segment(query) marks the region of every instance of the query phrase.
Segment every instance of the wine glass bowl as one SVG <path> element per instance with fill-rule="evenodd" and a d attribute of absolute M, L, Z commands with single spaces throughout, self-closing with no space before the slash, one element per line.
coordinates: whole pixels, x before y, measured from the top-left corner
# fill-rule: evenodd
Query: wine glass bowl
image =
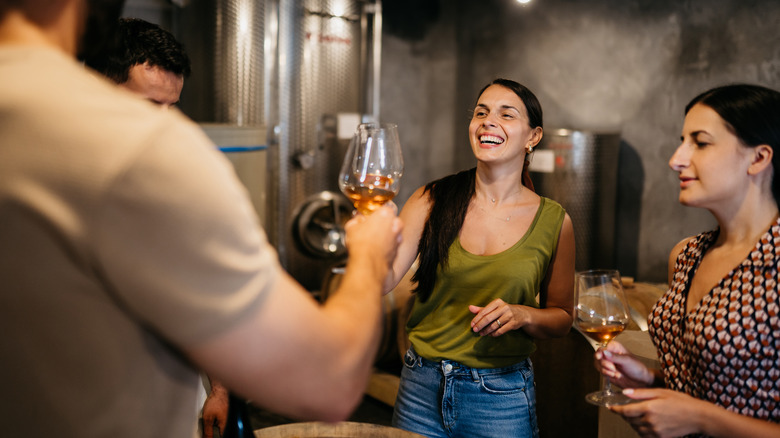
<path fill-rule="evenodd" d="M 590 340 L 595 349 L 603 348 L 626 328 L 631 318 L 629 309 L 618 270 L 589 270 L 575 273 L 575 310 L 574 327 Z M 602 406 L 624 404 L 629 403 L 633 400 L 618 391 L 612 390 L 608 378 L 604 377 L 604 385 L 603 390 L 586 395 L 586 400 L 591 403 Z"/>
<path fill-rule="evenodd" d="M 353 203 L 358 211 L 363 214 L 369 214 L 396 196 L 400 186 L 400 179 L 403 173 L 403 159 L 396 125 L 392 124 L 367 123 L 359 125 L 351 141 L 343 162 L 339 177 L 339 188 Z"/>

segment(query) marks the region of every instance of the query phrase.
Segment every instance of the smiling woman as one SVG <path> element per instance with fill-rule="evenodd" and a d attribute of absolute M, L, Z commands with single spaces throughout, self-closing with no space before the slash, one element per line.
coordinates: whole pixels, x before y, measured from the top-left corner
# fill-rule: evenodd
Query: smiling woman
<path fill-rule="evenodd" d="M 538 437 L 534 376 L 529 357 L 535 348 L 534 340 L 566 335 L 571 327 L 574 238 L 571 220 L 559 204 L 536 194 L 527 175 L 527 156 L 543 137 L 542 109 L 535 95 L 524 86 L 508 79 L 495 79 L 480 92 L 468 130 L 471 149 L 477 161 L 477 167 L 432 182 L 418 189 L 405 204 L 401 216 L 405 224 L 402 243 L 393 267 L 392 284 L 386 284 L 386 291 L 398 282 L 417 258 L 420 264 L 412 279 L 415 286 L 414 300 L 406 326 L 411 346 L 405 355 L 393 421 L 394 426 L 427 436 L 484 436 L 486 421 L 490 424 L 490 435 Z"/>
<path fill-rule="evenodd" d="M 522 155 L 523 186 L 533 188 L 528 172 L 529 163 L 527 157 L 542 138 L 542 112 L 537 100 L 527 97 L 530 92 L 524 86 L 517 87 L 510 83 L 503 84 L 499 81 L 483 89 L 473 115 L 469 130 L 473 153 L 479 161 L 480 156 L 485 156 L 484 152 L 492 153 L 495 159 L 513 160 L 518 158 L 518 154 Z M 526 100 L 533 103 L 529 104 L 527 109 Z M 526 94 L 525 101 L 521 96 Z M 490 199 L 495 203 L 495 198 Z"/>

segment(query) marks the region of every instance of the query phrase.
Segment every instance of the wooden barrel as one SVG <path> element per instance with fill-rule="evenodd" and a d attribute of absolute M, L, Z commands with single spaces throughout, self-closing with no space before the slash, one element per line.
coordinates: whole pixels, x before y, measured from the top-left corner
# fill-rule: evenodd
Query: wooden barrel
<path fill-rule="evenodd" d="M 414 433 L 386 426 L 365 423 L 349 422 L 330 423 L 316 422 L 305 422 L 303 423 L 294 423 L 255 430 L 254 433 L 256 438 L 289 438 L 293 437 L 300 438 L 342 438 L 363 437 L 386 438 L 422 438 L 422 436 Z"/>
<path fill-rule="evenodd" d="M 403 356 L 408 348 L 409 344 L 405 326 L 413 300 L 412 291 L 412 285 L 410 279 L 413 273 L 412 269 L 393 290 L 383 296 L 382 300 L 383 314 L 383 332 L 376 360 L 377 367 L 389 371 L 400 371 Z M 342 270 L 338 268 L 329 270 L 324 279 L 320 294 L 320 299 L 323 303 L 339 286 L 343 277 Z"/>

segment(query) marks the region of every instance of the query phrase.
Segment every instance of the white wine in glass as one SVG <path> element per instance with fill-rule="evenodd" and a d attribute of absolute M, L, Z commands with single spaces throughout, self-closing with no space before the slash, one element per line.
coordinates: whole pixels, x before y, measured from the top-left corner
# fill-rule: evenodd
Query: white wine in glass
<path fill-rule="evenodd" d="M 589 270 L 575 273 L 575 312 L 574 327 L 585 336 L 593 340 L 592 344 L 596 349 L 606 347 L 608 343 L 623 331 L 630 321 L 630 312 L 624 292 L 620 276 L 617 270 Z M 586 396 L 586 401 L 599 406 L 618 405 L 629 403 L 634 401 L 620 392 L 612 389 L 608 378 L 604 376 L 604 385 L 601 391 L 591 393 Z"/>
<path fill-rule="evenodd" d="M 389 124 L 366 123 L 358 126 L 344 159 L 339 176 L 339 186 L 341 191 L 351 200 L 358 211 L 366 216 L 396 196 L 400 186 L 400 179 L 403 173 L 403 160 L 396 124 Z"/>

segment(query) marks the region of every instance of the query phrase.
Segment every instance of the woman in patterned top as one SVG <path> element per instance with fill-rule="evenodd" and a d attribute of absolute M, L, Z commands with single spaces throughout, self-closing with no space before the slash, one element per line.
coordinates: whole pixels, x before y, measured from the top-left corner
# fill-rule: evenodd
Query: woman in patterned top
<path fill-rule="evenodd" d="M 779 437 L 780 432 L 780 301 L 778 294 L 780 255 L 780 221 L 778 215 L 780 179 L 773 174 L 780 168 L 780 93 L 763 87 L 748 85 L 729 85 L 710 90 L 694 98 L 687 107 L 681 144 L 670 160 L 670 167 L 679 174 L 681 204 L 708 209 L 718 222 L 718 229 L 682 240 L 670 253 L 670 288 L 654 307 L 648 319 L 650 333 L 659 355 L 662 370 L 651 370 L 637 361 L 617 341 L 596 354 L 598 369 L 639 402 L 610 408 L 626 419 L 642 436 L 653 437 L 701 436 L 724 437 Z"/>

